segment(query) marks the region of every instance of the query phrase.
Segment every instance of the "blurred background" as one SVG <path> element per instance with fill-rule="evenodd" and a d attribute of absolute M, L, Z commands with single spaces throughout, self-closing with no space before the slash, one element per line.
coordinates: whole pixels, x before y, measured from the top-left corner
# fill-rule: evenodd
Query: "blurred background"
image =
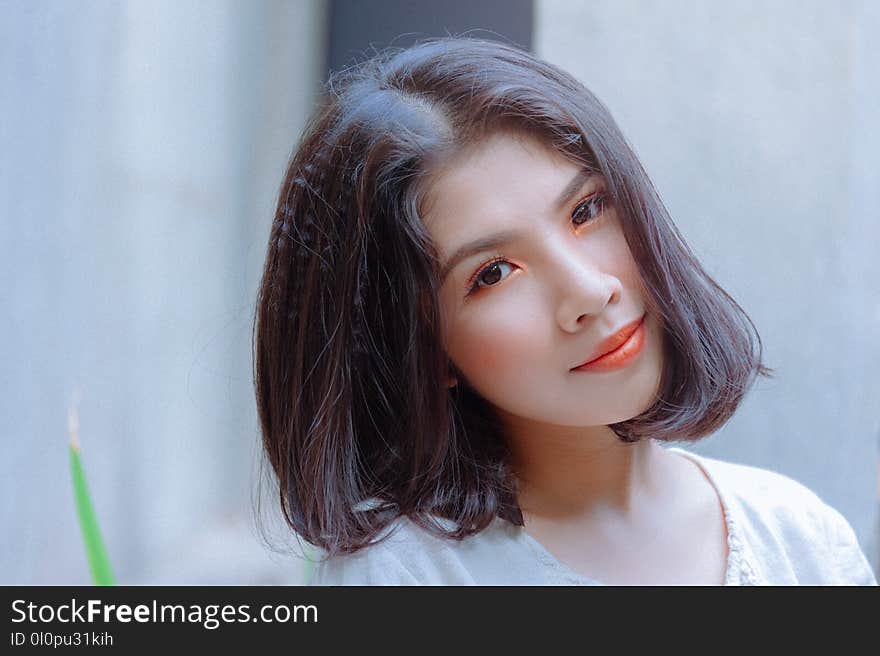
<path fill-rule="evenodd" d="M 0 584 L 88 584 L 91 580 L 76 519 L 67 452 L 68 412 L 77 410 L 83 461 L 117 582 L 136 584 L 269 584 L 302 582 L 305 562 L 293 553 L 268 550 L 254 524 L 259 508 L 282 546 L 297 547 L 271 513 L 277 501 L 261 479 L 259 436 L 251 373 L 251 333 L 256 291 L 283 169 L 328 72 L 359 61 L 386 45 L 404 47 L 421 38 L 460 34 L 513 42 L 572 72 L 605 102 L 639 156 L 678 226 L 709 271 L 754 319 L 777 379 L 757 383 L 734 418 L 720 431 L 692 448 L 699 453 L 776 470 L 804 483 L 846 516 L 877 571 L 880 425 L 880 258 L 880 46 L 880 3 L 868 0 L 839 1 L 529 0 L 491 1 L 191 0 L 2 0 L 0 4 L 0 344 L 0 436 L 2 440 Z"/>

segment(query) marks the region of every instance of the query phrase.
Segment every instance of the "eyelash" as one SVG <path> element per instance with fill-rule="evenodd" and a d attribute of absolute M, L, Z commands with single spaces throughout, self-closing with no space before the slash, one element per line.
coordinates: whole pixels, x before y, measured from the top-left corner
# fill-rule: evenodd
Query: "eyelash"
<path fill-rule="evenodd" d="M 583 207 L 593 206 L 597 208 L 594 218 L 583 223 L 577 224 L 578 228 L 585 225 L 595 224 L 605 212 L 607 201 L 607 197 L 603 190 L 579 201 L 572 213 L 572 220 Z M 503 256 L 497 255 L 490 260 L 479 267 L 474 275 L 470 278 L 466 284 L 467 289 L 466 296 L 467 297 L 479 292 L 482 288 L 479 283 L 483 273 L 496 264 L 507 261 Z"/>

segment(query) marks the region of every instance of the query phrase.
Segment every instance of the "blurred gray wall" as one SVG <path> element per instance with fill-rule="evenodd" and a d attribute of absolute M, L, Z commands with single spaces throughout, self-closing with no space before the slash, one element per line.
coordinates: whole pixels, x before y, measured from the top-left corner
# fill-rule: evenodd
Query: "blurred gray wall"
<path fill-rule="evenodd" d="M 328 0 L 328 43 L 327 72 L 342 69 L 384 47 L 406 48 L 423 38 L 459 35 L 512 42 L 525 49 L 532 49 L 534 17 L 534 0 L 445 0 L 441 2 L 404 0 Z"/>
<path fill-rule="evenodd" d="M 86 584 L 90 579 L 72 503 L 67 449 L 67 412 L 78 391 L 82 455 L 107 546 L 120 583 L 258 583 L 299 581 L 302 561 L 267 553 L 251 520 L 259 440 L 252 385 L 250 339 L 256 289 L 284 164 L 313 105 L 325 62 L 325 4 L 314 0 L 70 2 L 58 1 L 0 3 L 0 275 L 0 336 L 2 473 L 0 487 L 4 533 L 0 550 L 0 584 Z"/>
<path fill-rule="evenodd" d="M 677 225 L 711 274 L 748 312 L 762 336 L 768 365 L 777 369 L 776 380 L 761 379 L 727 426 L 691 450 L 711 456 L 774 469 L 803 482 L 848 517 L 876 571 L 878 564 L 878 440 L 880 436 L 880 257 L 880 46 L 880 3 L 870 0 L 828 3 L 811 0 L 709 2 L 677 0 L 536 0 L 535 53 L 573 73 L 606 104 L 642 161 Z"/>

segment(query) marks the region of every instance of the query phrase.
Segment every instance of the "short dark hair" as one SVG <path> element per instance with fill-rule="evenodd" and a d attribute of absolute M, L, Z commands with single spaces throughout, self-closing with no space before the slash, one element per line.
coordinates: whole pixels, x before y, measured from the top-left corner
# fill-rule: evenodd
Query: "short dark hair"
<path fill-rule="evenodd" d="M 451 369 L 439 332 L 439 257 L 419 214 L 430 174 L 461 149 L 502 128 L 528 133 L 573 161 L 602 174 L 645 286 L 647 307 L 664 325 L 664 368 L 656 402 L 640 416 L 609 426 L 624 443 L 644 439 L 694 441 L 717 430 L 732 416 L 757 374 L 773 376 L 761 361 L 761 340 L 749 316 L 702 268 L 669 217 L 650 180 L 605 106 L 573 76 L 515 46 L 473 38 L 449 37 L 425 40 L 407 49 L 386 49 L 363 63 L 329 76 L 321 105 L 311 117 L 288 166 L 278 201 L 254 317 L 254 380 L 263 446 L 278 482 L 278 492 L 285 521 L 298 535 L 332 555 L 353 552 L 373 542 L 394 519 L 404 515 L 425 528 L 455 540 L 479 532 L 497 516 L 522 525 L 507 445 L 492 408 L 463 379 L 451 392 L 444 384 Z"/>

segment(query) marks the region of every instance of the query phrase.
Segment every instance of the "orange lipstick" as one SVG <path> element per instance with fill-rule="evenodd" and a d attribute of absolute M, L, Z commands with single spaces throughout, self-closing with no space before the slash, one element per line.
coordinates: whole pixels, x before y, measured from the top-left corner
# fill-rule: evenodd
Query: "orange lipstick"
<path fill-rule="evenodd" d="M 645 342 L 646 335 L 644 323 L 646 315 L 632 322 L 605 340 L 598 350 L 605 353 L 572 369 L 572 371 L 597 372 L 604 372 L 613 371 L 627 366 L 634 361 L 641 352 Z"/>

